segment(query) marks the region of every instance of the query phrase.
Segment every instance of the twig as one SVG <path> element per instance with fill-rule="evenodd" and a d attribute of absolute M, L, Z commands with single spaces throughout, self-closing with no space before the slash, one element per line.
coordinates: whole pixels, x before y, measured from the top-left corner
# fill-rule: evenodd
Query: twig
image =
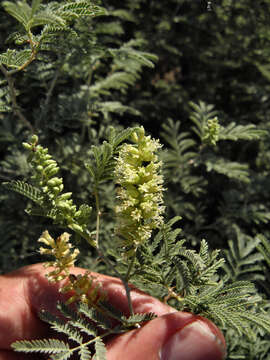
<path fill-rule="evenodd" d="M 17 103 L 16 92 L 14 85 L 14 80 L 11 75 L 12 72 L 7 71 L 3 65 L 1 63 L 0 68 L 6 79 L 8 83 L 10 94 L 11 101 L 12 103 L 12 107 L 14 112 L 23 123 L 29 128 L 32 133 L 34 133 L 34 129 L 32 125 L 31 124 L 22 113 L 20 108 Z"/>
<path fill-rule="evenodd" d="M 100 205 L 99 201 L 98 190 L 97 185 L 95 188 L 95 192 L 96 208 L 97 215 L 96 218 L 96 240 L 95 238 L 97 249 L 99 249 L 99 240 L 100 222 L 100 215 L 101 217 Z"/>
<path fill-rule="evenodd" d="M 51 82 L 47 93 L 46 96 L 42 111 L 39 119 L 38 124 L 41 122 L 42 122 L 48 111 L 47 108 L 51 99 L 53 91 L 56 85 L 58 78 L 60 74 L 61 65 L 56 70 L 53 78 Z M 37 128 L 37 123 L 36 126 Z"/>

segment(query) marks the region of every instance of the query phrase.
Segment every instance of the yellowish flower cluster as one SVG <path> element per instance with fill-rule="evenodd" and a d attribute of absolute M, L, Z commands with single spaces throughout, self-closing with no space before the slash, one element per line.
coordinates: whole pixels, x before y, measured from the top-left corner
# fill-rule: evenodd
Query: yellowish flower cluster
<path fill-rule="evenodd" d="M 145 136 L 145 132 L 143 126 L 134 132 L 131 137 L 134 144 L 124 144 L 122 147 L 116 160 L 115 175 L 115 182 L 120 185 L 117 189 L 117 193 L 118 203 L 115 209 L 118 221 L 116 233 L 120 238 L 124 240 L 124 245 L 133 245 L 136 247 L 147 240 L 151 237 L 152 230 L 158 228 L 163 222 L 162 214 L 165 208 L 163 205 L 163 178 L 160 172 L 161 164 L 156 153 L 161 147 L 160 143 L 149 136 Z"/>
<path fill-rule="evenodd" d="M 69 277 L 69 283 L 60 289 L 60 292 L 65 293 L 72 291 L 73 295 L 67 300 L 66 304 L 72 303 L 76 301 L 80 301 L 89 305 L 94 305 L 98 303 L 98 301 L 104 300 L 106 298 L 106 294 L 102 291 L 101 286 L 97 283 L 94 284 L 94 277 L 89 274 L 91 273 L 87 272 L 84 275 L 80 274 L 76 276 L 72 274 Z"/>
<path fill-rule="evenodd" d="M 204 144 L 215 146 L 219 139 L 219 135 L 220 127 L 217 116 L 213 118 L 208 120 L 206 125 L 203 128 L 204 134 L 202 138 L 203 143 L 206 143 Z"/>
<path fill-rule="evenodd" d="M 48 231 L 44 231 L 42 235 L 38 241 L 48 246 L 49 248 L 40 247 L 40 253 L 54 256 L 56 260 L 45 263 L 45 267 L 54 267 L 54 270 L 47 274 L 48 280 L 53 283 L 60 281 L 68 277 L 70 268 L 74 266 L 77 257 L 80 251 L 77 249 L 72 250 L 72 246 L 69 241 L 70 235 L 66 232 L 61 235 L 55 240 L 51 237 Z"/>
<path fill-rule="evenodd" d="M 67 301 L 66 303 L 68 304 L 79 300 L 91 306 L 106 297 L 97 283 L 93 284 L 94 278 L 88 271 L 83 275 L 76 275 L 70 274 L 70 270 L 74 265 L 79 252 L 75 247 L 74 251 L 69 241 L 70 234 L 64 233 L 55 240 L 51 237 L 48 231 L 44 231 L 42 235 L 38 241 L 48 246 L 48 248 L 40 247 L 40 253 L 54 256 L 55 260 L 45 263 L 44 267 L 54 267 L 54 270 L 50 271 L 46 276 L 50 282 L 55 283 L 65 279 L 68 281 L 58 290 L 62 293 L 72 292 L 73 293 Z"/>

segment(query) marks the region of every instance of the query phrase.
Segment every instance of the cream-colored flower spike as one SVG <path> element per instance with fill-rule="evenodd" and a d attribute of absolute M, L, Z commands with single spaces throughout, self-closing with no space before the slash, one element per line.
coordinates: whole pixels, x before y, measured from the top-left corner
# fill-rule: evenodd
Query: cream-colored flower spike
<path fill-rule="evenodd" d="M 163 222 L 163 213 L 165 209 L 163 205 L 163 178 L 160 172 L 161 164 L 156 153 L 161 147 L 159 141 L 153 139 L 149 136 L 145 136 L 145 132 L 143 126 L 134 132 L 131 137 L 134 144 L 124 144 L 122 147 L 116 160 L 115 175 L 115 182 L 121 186 L 117 189 L 117 197 L 118 203 L 115 209 L 118 221 L 118 225 L 116 229 L 116 234 L 124 241 L 123 245 L 133 245 L 136 247 L 150 238 L 153 229 L 160 227 Z"/>
<path fill-rule="evenodd" d="M 66 233 L 66 232 L 61 235 L 55 240 L 51 237 L 48 231 L 44 231 L 42 235 L 38 241 L 48 246 L 49 248 L 40 247 L 40 253 L 54 256 L 55 260 L 46 263 L 44 267 L 54 267 L 54 270 L 48 273 L 47 277 L 50 282 L 57 282 L 64 279 L 68 277 L 70 268 L 74 266 L 77 257 L 79 253 L 79 250 L 75 248 L 74 251 L 70 241 L 69 243 L 70 234 Z"/>

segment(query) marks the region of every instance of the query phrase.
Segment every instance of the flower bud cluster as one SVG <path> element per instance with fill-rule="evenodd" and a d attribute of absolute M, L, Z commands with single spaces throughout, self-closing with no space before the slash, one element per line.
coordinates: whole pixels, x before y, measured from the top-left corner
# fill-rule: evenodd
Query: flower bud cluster
<path fill-rule="evenodd" d="M 57 222 L 70 228 L 76 232 L 82 233 L 87 229 L 88 221 L 92 209 L 86 205 L 82 205 L 78 211 L 71 198 L 72 192 L 62 193 L 64 187 L 62 178 L 56 176 L 59 170 L 59 168 L 56 162 L 48 152 L 48 149 L 38 145 L 38 137 L 34 134 L 31 139 L 30 143 L 23 143 L 23 145 L 30 153 L 28 160 L 34 169 L 34 175 L 31 177 L 34 182 L 41 190 L 42 207 L 46 209 L 47 207 L 51 210 L 53 208 L 50 215 Z"/>
<path fill-rule="evenodd" d="M 116 162 L 115 173 L 115 180 L 116 184 L 121 185 L 117 189 L 117 195 L 118 203 L 115 209 L 118 221 L 118 225 L 116 229 L 116 233 L 120 238 L 124 240 L 125 245 L 131 245 L 136 247 L 150 238 L 153 229 L 160 227 L 163 222 L 162 214 L 166 208 L 163 205 L 163 178 L 160 172 L 161 164 L 156 153 L 161 147 L 160 143 L 149 136 L 145 136 L 144 128 L 140 127 L 130 136 L 134 144 L 124 144 L 121 148 Z"/>
<path fill-rule="evenodd" d="M 213 118 L 208 120 L 206 125 L 203 128 L 204 134 L 202 140 L 204 144 L 215 146 L 217 142 L 219 139 L 219 134 L 220 126 L 218 122 L 218 118 L 216 117 Z"/>
<path fill-rule="evenodd" d="M 53 200 L 63 189 L 63 183 L 61 178 L 55 176 L 59 171 L 56 161 L 52 159 L 52 155 L 48 154 L 48 149 L 38 145 L 38 137 L 34 134 L 31 139 L 30 143 L 23 143 L 23 145 L 30 153 L 28 160 L 35 170 L 35 171 L 31 178 L 37 186 L 42 189 L 43 193 L 46 193 L 49 199 Z"/>

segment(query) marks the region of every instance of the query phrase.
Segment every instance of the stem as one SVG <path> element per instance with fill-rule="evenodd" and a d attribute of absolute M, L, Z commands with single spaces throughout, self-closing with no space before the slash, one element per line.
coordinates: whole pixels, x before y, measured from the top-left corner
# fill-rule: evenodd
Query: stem
<path fill-rule="evenodd" d="M 12 107 L 14 112 L 23 123 L 29 128 L 32 133 L 34 133 L 34 129 L 30 122 L 28 121 L 22 113 L 17 103 L 16 92 L 14 85 L 14 80 L 11 75 L 12 72 L 7 71 L 3 65 L 1 63 L 0 68 L 6 79 L 7 80 L 10 92 L 10 96 L 12 104 Z"/>
<path fill-rule="evenodd" d="M 86 89 L 83 97 L 85 97 L 87 105 L 88 103 L 89 105 L 90 95 L 90 85 L 92 81 L 93 69 L 93 64 L 92 67 L 90 69 L 86 82 Z M 86 125 L 84 124 L 82 124 L 81 135 L 81 142 L 82 144 L 85 136 L 86 130 Z M 92 110 L 91 110 L 89 115 L 89 112 L 88 105 L 86 108 L 87 119 L 89 116 L 91 120 L 92 114 Z"/>
<path fill-rule="evenodd" d="M 135 263 L 136 253 L 137 247 L 134 252 L 134 254 L 129 264 L 128 270 L 124 278 L 121 278 L 122 281 L 125 288 L 128 302 L 128 305 L 131 317 L 134 313 L 131 299 L 130 290 L 130 289 L 128 285 L 128 281 L 130 277 L 131 272 Z"/>
<path fill-rule="evenodd" d="M 23 70 L 31 63 L 36 59 L 37 53 L 38 52 L 37 50 L 40 44 L 41 43 L 34 43 L 33 41 L 33 37 L 31 32 L 30 29 L 27 33 L 28 36 L 31 49 L 31 55 L 27 61 L 22 65 L 16 69 L 15 69 L 8 71 L 5 69 L 7 75 L 11 77 L 13 75 Z"/>
<path fill-rule="evenodd" d="M 122 278 L 121 279 L 121 280 L 125 288 L 126 293 L 128 302 L 128 307 L 130 312 L 130 316 L 133 316 L 134 314 L 133 308 L 131 300 L 130 289 L 127 282 Z"/>
<path fill-rule="evenodd" d="M 48 105 L 51 97 L 52 95 L 53 90 L 56 84 L 58 77 L 59 77 L 60 69 L 58 68 L 55 73 L 54 77 L 49 88 L 46 98 L 45 103 L 45 105 Z"/>
<path fill-rule="evenodd" d="M 91 336 L 91 339 L 83 343 L 84 348 L 85 347 L 90 345 L 96 341 L 98 339 L 102 339 L 112 334 L 120 334 L 125 332 L 125 330 L 118 330 L 118 327 L 117 327 L 114 329 L 109 330 L 103 334 L 99 335 L 100 336 L 95 336 L 93 339 Z M 74 353 L 76 351 L 80 350 L 82 347 L 82 345 L 78 345 L 69 349 L 70 354 Z"/>
<path fill-rule="evenodd" d="M 98 193 L 97 186 L 95 188 L 95 193 L 94 191 L 96 203 L 96 210 L 97 214 L 96 219 L 96 239 L 95 237 L 97 249 L 99 249 L 99 238 L 100 222 L 100 218 L 101 214 L 100 209 L 100 205 Z"/>
<path fill-rule="evenodd" d="M 134 315 L 130 292 L 130 289 L 128 285 L 128 280 L 129 278 L 135 262 L 136 254 L 136 250 L 138 249 L 135 249 L 134 254 L 129 264 L 129 266 L 126 274 L 123 278 L 117 271 L 110 262 L 101 252 L 99 246 L 99 240 L 100 218 L 101 214 L 100 209 L 100 203 L 98 193 L 97 184 L 95 187 L 94 195 L 95 193 L 96 207 L 97 214 L 96 219 L 96 237 L 95 239 L 97 248 L 99 255 L 102 259 L 116 274 L 121 280 L 125 289 L 127 297 L 129 310 L 131 316 Z"/>
<path fill-rule="evenodd" d="M 35 60 L 37 54 L 35 50 L 31 55 L 29 59 L 22 65 L 16 69 L 15 69 L 8 71 L 6 69 L 7 74 L 10 76 L 11 76 L 23 70 L 31 63 Z"/>
<path fill-rule="evenodd" d="M 125 278 L 124 278 L 126 282 L 128 282 L 130 275 L 131 272 L 133 268 L 135 262 L 137 247 L 134 252 L 134 254 L 129 264 L 128 270 L 125 276 Z"/>
<path fill-rule="evenodd" d="M 52 96 L 53 91 L 56 85 L 58 78 L 60 74 L 61 65 L 56 70 L 53 78 L 50 84 L 48 91 L 46 95 L 46 98 L 44 103 L 44 107 L 40 117 L 40 121 L 42 121 L 46 115 L 48 111 L 47 107 L 48 107 L 50 100 Z"/>

